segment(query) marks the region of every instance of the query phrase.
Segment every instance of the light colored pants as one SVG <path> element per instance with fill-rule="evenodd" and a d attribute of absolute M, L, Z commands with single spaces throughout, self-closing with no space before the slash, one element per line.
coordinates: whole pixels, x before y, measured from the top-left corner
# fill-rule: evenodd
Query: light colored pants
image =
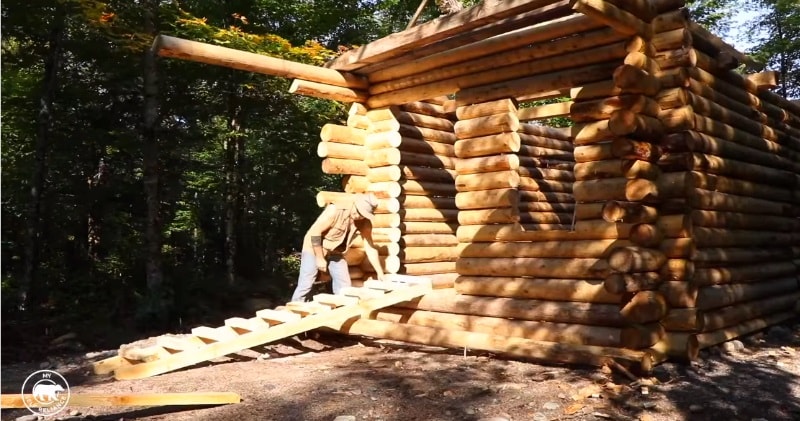
<path fill-rule="evenodd" d="M 308 301 L 311 290 L 318 275 L 318 270 L 316 266 L 315 254 L 311 251 L 303 251 L 301 254 L 301 260 L 298 279 L 298 284 L 293 294 L 291 301 Z M 349 273 L 348 264 L 341 254 L 332 254 L 327 257 L 327 268 L 332 280 L 332 288 L 334 294 L 338 294 L 346 287 L 351 286 L 351 279 Z"/>

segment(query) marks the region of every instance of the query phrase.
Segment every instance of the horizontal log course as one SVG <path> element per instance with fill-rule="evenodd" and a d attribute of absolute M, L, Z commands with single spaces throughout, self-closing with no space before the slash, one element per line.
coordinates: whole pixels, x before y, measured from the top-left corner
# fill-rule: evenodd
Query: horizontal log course
<path fill-rule="evenodd" d="M 616 136 L 626 136 L 638 139 L 658 139 L 663 135 L 664 127 L 658 118 L 652 117 L 642 114 L 638 114 L 632 111 L 625 109 L 613 112 L 608 122 L 609 131 Z"/>
<path fill-rule="evenodd" d="M 704 70 L 697 67 L 691 67 L 687 69 L 690 77 L 709 86 L 715 90 L 745 105 L 757 107 L 760 105 L 761 101 L 757 96 L 747 91 L 743 87 L 738 87 Z"/>
<path fill-rule="evenodd" d="M 522 144 L 520 147 L 518 154 L 523 158 L 532 157 L 540 159 L 568 162 L 574 161 L 573 151 L 569 150 L 553 149 L 549 148 L 533 146 Z"/>
<path fill-rule="evenodd" d="M 772 325 L 778 324 L 796 317 L 796 313 L 792 311 L 773 314 L 749 320 L 733 326 L 709 332 L 702 333 L 697 335 L 698 344 L 702 348 L 706 348 L 765 328 Z"/>
<path fill-rule="evenodd" d="M 302 78 L 321 83 L 356 89 L 365 89 L 370 85 L 365 78 L 349 73 L 296 62 L 244 51 L 163 35 L 159 35 L 154 42 L 153 49 L 160 57 L 174 57 L 204 63 L 275 76 L 291 78 Z"/>
<path fill-rule="evenodd" d="M 800 159 L 800 155 L 789 149 L 776 145 L 770 141 L 763 139 L 763 133 L 758 135 L 753 135 L 731 126 L 703 116 L 694 115 L 694 129 L 698 132 L 719 138 L 719 139 L 737 143 L 756 149 L 778 149 L 780 154 L 771 159 L 763 154 L 755 157 L 760 162 L 766 160 L 767 165 L 772 165 L 793 170 L 797 169 L 797 164 L 790 160 L 795 160 Z M 732 149 L 729 154 L 734 152 Z"/>
<path fill-rule="evenodd" d="M 520 177 L 517 171 L 508 170 L 498 171 L 482 173 L 458 175 L 455 180 L 455 184 L 456 190 L 460 192 L 510 188 L 515 188 L 519 186 L 520 181 Z"/>
<path fill-rule="evenodd" d="M 456 268 L 456 263 L 451 261 L 447 261 L 445 262 L 435 262 L 413 263 L 405 263 L 400 269 L 399 273 L 409 275 L 419 276 L 426 275 L 447 275 L 447 279 L 451 279 L 450 274 L 455 274 Z"/>
<path fill-rule="evenodd" d="M 555 279 L 511 277 L 473 276 L 459 276 L 454 283 L 455 290 L 461 294 L 479 296 L 542 300 L 549 301 L 562 301 L 607 304 L 616 304 L 621 302 L 621 295 L 612 294 L 603 289 L 603 283 L 598 280 L 572 279 Z"/>
<path fill-rule="evenodd" d="M 527 48 L 514 49 L 494 54 L 487 54 L 471 59 L 463 59 L 475 53 L 473 44 L 469 54 L 464 54 L 459 62 L 440 66 L 424 71 L 419 71 L 419 65 L 431 60 L 422 59 L 412 64 L 417 68 L 413 74 L 374 83 L 374 79 L 369 91 L 371 95 L 379 95 L 404 90 L 423 85 L 433 85 L 438 82 L 454 89 L 449 92 L 456 92 L 458 87 L 478 86 L 465 78 L 470 76 L 484 80 L 489 83 L 521 76 L 527 74 L 535 74 L 567 67 L 569 63 L 584 64 L 624 57 L 630 44 L 626 41 L 620 42 L 620 35 L 604 29 L 584 34 L 598 38 L 588 41 L 579 37 L 566 37 L 554 40 L 552 31 L 544 40 L 540 35 L 539 43 L 528 44 Z M 577 27 L 567 34 L 562 27 L 553 32 L 569 35 L 581 32 L 582 27 Z M 539 25 L 522 30 L 540 32 L 544 25 Z M 596 28 L 597 24 L 578 21 L 585 28 Z M 431 58 L 440 59 L 446 54 L 452 55 L 453 50 Z M 493 69 L 499 74 L 493 76 L 486 72 Z M 537 69 L 532 63 L 538 63 L 542 66 Z M 566 18 L 565 21 L 577 19 Z"/>
<path fill-rule="evenodd" d="M 658 62 L 645 52 L 640 52 L 636 51 L 634 52 L 630 52 L 623 60 L 624 64 L 630 65 L 641 69 L 653 76 L 657 76 L 660 71 L 660 67 Z M 652 53 L 655 53 L 654 48 Z"/>
<path fill-rule="evenodd" d="M 399 241 L 402 235 L 402 231 L 398 228 L 373 228 L 372 232 L 373 240 L 377 242 L 382 242 L 386 243 L 391 242 L 395 243 Z"/>
<path fill-rule="evenodd" d="M 711 173 L 716 175 L 727 176 L 744 180 L 772 184 L 776 184 L 785 188 L 793 188 L 797 187 L 798 179 L 796 174 L 790 172 L 762 166 L 763 165 L 750 164 L 730 159 L 722 158 L 711 155 L 695 153 L 689 156 L 691 160 L 690 167 L 692 170 Z"/>
<path fill-rule="evenodd" d="M 692 254 L 692 260 L 699 266 L 717 267 L 720 264 L 744 264 L 762 262 L 775 262 L 792 259 L 792 252 L 790 248 L 786 247 L 766 247 L 758 248 L 736 247 L 718 247 L 716 248 L 699 248 Z"/>
<path fill-rule="evenodd" d="M 623 346 L 623 336 L 625 344 L 640 344 L 649 342 L 652 335 L 644 329 L 607 327 L 573 324 L 513 320 L 491 317 L 455 314 L 396 308 L 390 308 L 377 311 L 374 319 L 450 330 L 475 332 L 553 342 L 601 346 Z M 626 346 L 630 348 L 643 348 L 637 347 Z"/>
<path fill-rule="evenodd" d="M 673 332 L 698 332 L 703 330 L 703 318 L 701 315 L 701 311 L 695 308 L 671 308 L 665 317 L 660 322 L 667 332 Z"/>
<path fill-rule="evenodd" d="M 634 113 L 657 117 L 660 111 L 659 103 L 648 97 L 643 95 L 620 95 L 601 99 L 588 101 L 573 102 L 570 108 L 570 118 L 576 122 L 583 122 L 609 119 L 614 112 L 622 110 L 628 110 Z"/>
<path fill-rule="evenodd" d="M 417 263 L 434 262 L 455 261 L 458 257 L 458 251 L 457 247 L 433 247 L 431 246 L 421 247 L 405 246 L 398 255 L 403 263 Z"/>
<path fill-rule="evenodd" d="M 692 282 L 696 285 L 700 286 L 717 285 L 733 283 L 743 283 L 760 282 L 765 279 L 770 279 L 790 276 L 795 273 L 797 269 L 791 261 L 777 261 L 775 262 L 761 262 L 753 264 L 748 264 L 732 266 L 696 268 Z"/>
<path fill-rule="evenodd" d="M 653 19 L 652 22 L 653 27 L 656 34 L 680 28 L 686 27 L 690 15 L 688 9 L 686 9 L 681 6 L 672 8 L 668 11 L 661 10 Z"/>
<path fill-rule="evenodd" d="M 475 226 L 464 226 L 458 227 L 457 234 L 460 242 L 512 241 L 568 241 L 627 238 L 630 228 L 630 224 L 616 224 L 603 221 L 591 220 L 593 221 L 579 221 L 574 224 L 573 229 L 568 231 L 556 230 L 541 230 L 527 231 L 519 224 L 510 224 Z"/>
<path fill-rule="evenodd" d="M 675 281 L 686 282 L 691 281 L 695 271 L 695 266 L 694 262 L 688 259 L 681 258 L 679 259 L 668 259 L 659 271 L 663 281 Z"/>
<path fill-rule="evenodd" d="M 615 160 L 596 161 L 579 163 L 575 164 L 574 170 L 575 178 L 582 181 L 593 179 L 612 178 L 620 178 L 633 179 L 640 178 L 652 180 L 657 179 L 660 174 L 660 170 L 657 165 L 643 160 L 621 159 L 613 159 Z"/>
<path fill-rule="evenodd" d="M 797 165 L 788 159 L 778 155 L 784 148 L 772 142 L 759 138 L 748 136 L 746 141 L 737 143 L 695 131 L 688 131 L 667 135 L 661 143 L 663 149 L 669 152 L 697 152 L 717 156 L 723 158 L 729 158 L 748 163 L 764 165 L 769 167 L 794 171 Z"/>
<path fill-rule="evenodd" d="M 575 203 L 556 203 L 533 201 L 520 201 L 518 208 L 521 213 L 528 212 L 546 212 L 567 213 L 571 214 L 575 212 Z M 581 218 L 584 219 L 597 219 L 595 218 Z"/>
<path fill-rule="evenodd" d="M 663 281 L 659 288 L 659 290 L 663 295 L 669 305 L 674 308 L 696 308 L 699 288 L 691 283 L 683 281 Z"/>
<path fill-rule="evenodd" d="M 345 175 L 342 179 L 342 185 L 345 192 L 350 193 L 365 193 L 370 183 L 366 176 L 349 175 Z"/>
<path fill-rule="evenodd" d="M 399 182 L 404 194 L 409 195 L 440 196 L 445 196 L 452 197 L 456 192 L 453 182 L 423 181 L 425 180 L 410 180 L 406 179 Z"/>
<path fill-rule="evenodd" d="M 749 197 L 742 194 L 734 194 L 724 193 L 703 189 L 694 189 L 689 192 L 688 201 L 691 206 L 697 209 L 758 214 L 765 215 L 793 216 L 796 212 L 791 204 L 785 202 L 788 199 L 784 198 L 784 202 L 778 202 L 773 200 Z M 744 189 L 736 189 L 732 188 L 728 191 L 733 191 L 737 193 L 744 193 Z"/>
<path fill-rule="evenodd" d="M 460 192 L 456 194 L 456 205 L 460 210 L 506 207 L 516 208 L 519 202 L 519 192 L 515 189 L 494 189 L 490 190 L 467 192 Z"/>
<path fill-rule="evenodd" d="M 518 190 L 519 202 L 538 202 L 561 203 L 573 204 L 575 201 L 571 193 L 549 192 L 545 192 L 525 190 Z"/>
<path fill-rule="evenodd" d="M 658 271 L 666 262 L 667 258 L 660 250 L 632 246 L 613 249 L 608 258 L 608 263 L 609 267 L 619 272 L 625 273 Z"/>
<path fill-rule="evenodd" d="M 650 39 L 654 36 L 652 27 L 628 11 L 621 9 L 609 2 L 601 0 L 578 0 L 572 6 L 575 10 L 597 19 L 621 33 L 628 35 L 640 35 L 646 39 Z"/>
<path fill-rule="evenodd" d="M 574 124 L 571 128 L 573 144 L 579 146 L 589 145 L 600 142 L 612 140 L 616 135 L 611 130 L 609 126 L 609 120 L 592 121 Z"/>
<path fill-rule="evenodd" d="M 461 121 L 490 116 L 500 114 L 517 113 L 518 108 L 518 104 L 516 100 L 512 98 L 504 98 L 470 105 L 461 106 L 457 107 L 456 114 L 459 121 Z"/>
<path fill-rule="evenodd" d="M 454 131 L 458 139 L 466 139 L 505 132 L 515 132 L 520 128 L 520 123 L 515 111 L 505 113 L 495 114 L 487 116 L 477 117 L 467 120 L 460 120 L 454 124 Z"/>
<path fill-rule="evenodd" d="M 728 96 L 708 85 L 692 78 L 688 78 L 680 85 L 687 87 L 690 92 L 695 95 L 741 115 L 747 116 L 756 121 L 760 121 L 760 112 L 750 104 L 746 104 Z M 688 104 L 694 103 L 693 98 L 690 98 Z M 688 70 L 685 76 L 688 76 Z M 697 107 L 702 108 L 700 104 Z"/>
<path fill-rule="evenodd" d="M 552 159 L 548 157 L 535 157 L 518 155 L 517 158 L 519 162 L 519 167 L 534 167 L 539 166 L 543 168 L 567 171 L 572 171 L 574 166 L 574 162 L 555 159 Z"/>
<path fill-rule="evenodd" d="M 365 139 L 364 146 L 368 149 L 397 148 L 403 142 L 403 137 L 397 132 L 377 132 L 379 133 L 370 132 Z"/>
<path fill-rule="evenodd" d="M 364 145 L 367 134 L 366 130 L 328 123 L 322 127 L 320 134 L 321 141 L 357 145 Z"/>
<path fill-rule="evenodd" d="M 362 103 L 367 101 L 369 97 L 367 92 L 359 90 L 300 79 L 295 79 L 290 86 L 289 93 L 330 100 L 348 103 L 357 102 Z"/>
<path fill-rule="evenodd" d="M 699 355 L 700 346 L 696 335 L 692 333 L 676 332 L 671 332 L 667 331 L 660 341 L 651 347 L 650 350 L 658 354 L 664 355 L 684 361 L 696 361 Z"/>
<path fill-rule="evenodd" d="M 606 291 L 612 294 L 634 293 L 647 290 L 656 290 L 662 281 L 658 272 L 642 272 L 640 273 L 613 273 L 606 277 L 603 284 Z"/>
<path fill-rule="evenodd" d="M 378 182 L 376 183 L 371 183 L 368 188 L 368 192 L 372 192 L 379 196 L 389 198 L 397 198 L 402 194 L 403 190 L 399 182 Z"/>
<path fill-rule="evenodd" d="M 647 223 L 654 223 L 658 218 L 658 213 L 657 208 L 640 202 L 618 201 L 617 200 L 605 202 L 603 206 L 602 216 L 605 221 L 614 223 L 619 222 L 634 224 Z"/>
<path fill-rule="evenodd" d="M 658 247 L 661 252 L 669 259 L 676 258 L 690 258 L 696 250 L 696 246 L 694 240 L 690 238 L 667 238 Z"/>
<path fill-rule="evenodd" d="M 578 15 L 559 16 L 552 19 L 542 19 L 525 13 L 521 18 L 528 16 L 532 19 L 526 22 L 542 22 L 523 29 L 502 33 L 492 37 L 485 36 L 472 40 L 477 42 L 448 48 L 434 54 L 428 54 L 410 62 L 405 60 L 395 65 L 369 73 L 369 78 L 373 83 L 392 80 L 415 74 L 426 72 L 447 66 L 470 61 L 484 57 L 489 53 L 493 57 L 505 57 L 517 50 L 519 46 L 533 44 L 561 36 L 571 35 L 573 33 L 597 28 L 601 25 L 584 16 Z M 573 31 L 565 31 L 563 26 L 574 26 Z"/>
<path fill-rule="evenodd" d="M 371 132 L 372 124 L 371 120 L 365 115 L 357 114 L 349 114 L 347 118 L 347 126 L 353 128 L 358 129 L 365 130 L 369 133 Z"/>
<path fill-rule="evenodd" d="M 508 154 L 504 155 L 488 156 L 472 158 L 461 158 L 455 161 L 457 174 L 471 174 L 505 170 L 516 170 L 520 165 L 519 157 L 514 154 Z"/>
<path fill-rule="evenodd" d="M 452 132 L 405 124 L 401 124 L 397 132 L 403 137 L 416 138 L 434 142 L 450 144 L 454 144 L 456 140 L 456 135 Z"/>
<path fill-rule="evenodd" d="M 365 177 L 370 182 L 375 182 L 398 181 L 402 178 L 403 174 L 400 166 L 394 165 L 390 165 L 386 166 L 369 168 Z"/>
<path fill-rule="evenodd" d="M 676 50 L 684 48 L 688 48 L 692 46 L 693 37 L 690 31 L 684 27 L 678 27 L 672 30 L 657 32 L 651 40 L 654 47 L 658 52 Z"/>
<path fill-rule="evenodd" d="M 652 356 L 647 351 L 624 350 L 620 348 L 568 344 L 502 336 L 476 332 L 468 332 L 364 319 L 353 320 L 336 329 L 349 335 L 361 335 L 435 346 L 440 346 L 460 349 L 464 347 L 543 361 L 601 366 L 609 364 L 610 359 L 622 361 L 626 365 L 634 365 L 639 369 L 647 371 L 652 368 Z"/>
<path fill-rule="evenodd" d="M 567 226 L 572 223 L 575 215 L 567 213 L 545 212 L 519 212 L 519 222 L 526 225 L 529 224 L 557 224 Z"/>
<path fill-rule="evenodd" d="M 481 85 L 462 89 L 456 94 L 456 104 L 461 105 L 466 105 L 483 102 L 500 98 L 518 97 L 524 95 L 528 95 L 560 88 L 580 85 L 605 79 L 617 67 L 615 62 L 608 62 L 561 70 L 555 72 L 539 74 L 522 78 Z M 451 92 L 458 89 L 447 89 Z M 475 83 L 474 79 L 470 82 Z"/>
<path fill-rule="evenodd" d="M 352 159 L 327 158 L 323 159 L 321 164 L 323 172 L 327 174 L 345 174 L 365 176 L 369 168 L 367 164 L 364 161 Z"/>
<path fill-rule="evenodd" d="M 398 304 L 396 307 L 450 313 L 519 319 L 524 320 L 564 323 L 593 324 L 605 326 L 623 326 L 627 325 L 619 313 L 619 305 L 587 302 L 559 301 L 467 295 L 460 294 L 453 290 L 431 291 L 420 298 Z M 458 283 L 461 276 L 455 281 Z"/>
<path fill-rule="evenodd" d="M 711 211 L 703 210 L 696 210 L 691 213 L 691 219 L 693 224 L 700 227 L 754 230 L 764 230 L 784 232 L 796 231 L 800 230 L 800 220 L 796 218 L 782 217 L 773 215 L 766 217 L 763 215 L 744 213 Z"/>
<path fill-rule="evenodd" d="M 399 202 L 404 209 L 413 209 L 417 208 L 424 209 L 457 209 L 454 197 L 440 197 L 418 196 L 403 195 L 398 198 Z"/>
<path fill-rule="evenodd" d="M 453 246 L 459 245 L 459 242 L 456 236 L 452 234 L 409 234 L 401 236 L 400 243 L 402 246 L 413 247 L 430 247 Z"/>
<path fill-rule="evenodd" d="M 622 159 L 636 159 L 651 162 L 657 161 L 662 152 L 658 145 L 644 141 L 639 141 L 627 138 L 615 138 L 611 144 L 612 152 L 615 157 Z"/>
<path fill-rule="evenodd" d="M 440 222 L 457 221 L 458 210 L 454 209 L 423 209 L 405 208 L 399 211 L 399 215 L 403 221 L 418 221 L 422 222 L 426 221 L 433 222 Z"/>
<path fill-rule="evenodd" d="M 459 249 L 461 258 L 480 257 L 488 258 L 493 257 L 501 258 L 522 257 L 528 258 L 537 257 L 580 258 L 597 258 L 606 257 L 613 248 L 631 244 L 625 240 L 609 240 L 591 240 L 556 242 L 487 242 L 461 243 Z"/>
<path fill-rule="evenodd" d="M 633 201 L 653 201 L 659 198 L 658 186 L 654 182 L 644 179 L 609 178 L 604 179 L 577 181 L 573 184 L 573 193 L 576 201 L 583 202 L 605 201 L 610 200 Z"/>
<path fill-rule="evenodd" d="M 634 323 L 642 324 L 659 321 L 667 314 L 669 307 L 664 297 L 658 291 L 639 291 L 626 303 L 620 308 L 620 313 L 625 320 Z"/>
<path fill-rule="evenodd" d="M 447 157 L 452 157 L 456 156 L 454 145 L 429 141 L 422 139 L 418 139 L 406 137 L 401 138 L 401 142 L 398 146 L 399 150 L 410 152 Z"/>
<path fill-rule="evenodd" d="M 479 226 L 489 224 L 506 224 L 519 222 L 520 216 L 518 209 L 515 207 L 503 207 L 501 208 L 478 209 L 470 210 L 460 210 L 458 214 L 458 222 L 461 226 L 474 225 Z"/>
<path fill-rule="evenodd" d="M 460 258 L 456 264 L 457 272 L 461 275 L 484 276 L 520 276 L 543 277 L 557 277 L 587 279 L 605 278 L 611 269 L 605 259 L 587 258 Z"/>
<path fill-rule="evenodd" d="M 541 192 L 564 193 L 572 193 L 572 182 L 566 182 L 547 180 L 539 180 L 528 177 L 520 177 L 520 181 L 518 187 L 521 190 L 527 192 Z M 523 198 L 527 193 L 522 193 L 520 198 Z"/>
<path fill-rule="evenodd" d="M 705 310 L 723 307 L 742 302 L 791 293 L 796 293 L 798 289 L 797 281 L 795 277 L 766 280 L 757 283 L 714 285 L 701 287 L 697 287 L 692 284 L 671 282 L 664 283 L 660 289 L 671 305 L 675 307 L 690 307 Z"/>
<path fill-rule="evenodd" d="M 696 50 L 692 48 L 679 48 L 679 49 L 659 51 L 655 57 L 655 61 L 657 62 L 660 69 L 670 69 L 678 67 L 689 67 L 696 66 L 698 59 Z"/>
<path fill-rule="evenodd" d="M 680 214 L 663 215 L 657 220 L 656 225 L 659 230 L 668 238 L 682 238 L 691 237 L 692 222 L 690 217 L 683 213 L 678 213 Z"/>
<path fill-rule="evenodd" d="M 574 148 L 572 142 L 561 140 L 539 135 L 528 134 L 528 133 L 522 132 L 518 133 L 522 145 L 567 151 L 572 151 Z"/>
<path fill-rule="evenodd" d="M 365 149 L 363 146 L 340 143 L 328 142 L 320 142 L 317 147 L 317 153 L 318 157 L 327 158 L 325 157 L 357 160 L 363 160 L 365 155 Z"/>
<path fill-rule="evenodd" d="M 616 159 L 612 152 L 612 142 L 607 141 L 597 144 L 576 146 L 573 152 L 574 158 L 576 163 L 580 163 Z"/>
<path fill-rule="evenodd" d="M 372 168 L 393 165 L 424 166 L 436 168 L 454 169 L 456 159 L 451 157 L 426 153 L 408 152 L 393 148 L 383 148 L 385 149 L 368 150 L 364 164 Z"/>
<path fill-rule="evenodd" d="M 455 234 L 457 226 L 453 223 L 439 222 L 428 222 L 406 221 L 402 221 L 400 228 L 403 234 Z"/>
<path fill-rule="evenodd" d="M 615 86 L 625 93 L 642 94 L 651 97 L 656 95 L 659 91 L 661 87 L 660 82 L 658 78 L 635 66 L 624 64 L 613 70 L 613 81 Z"/>
<path fill-rule="evenodd" d="M 376 214 L 372 221 L 372 225 L 377 228 L 398 228 L 401 222 L 401 218 L 399 214 L 394 213 L 392 214 Z"/>
<path fill-rule="evenodd" d="M 519 135 L 515 131 L 495 134 L 485 135 L 457 141 L 454 149 L 455 155 L 459 158 L 471 158 L 492 155 L 514 153 L 520 150 L 521 143 Z"/>
<path fill-rule="evenodd" d="M 549 138 L 566 142 L 570 140 L 571 130 L 569 127 L 553 127 L 528 123 L 521 123 L 520 125 L 519 132 L 529 135 Z"/>
<path fill-rule="evenodd" d="M 549 180 L 567 182 L 575 181 L 575 176 L 572 170 L 567 170 L 548 168 L 521 166 L 517 170 L 520 176 L 529 177 L 538 180 Z"/>
<path fill-rule="evenodd" d="M 602 211 L 604 204 L 602 203 L 579 203 L 572 206 L 573 211 L 570 213 L 576 221 L 589 220 L 597 220 L 602 219 Z"/>
<path fill-rule="evenodd" d="M 452 121 L 455 117 L 454 113 L 449 113 L 442 105 L 421 101 L 412 101 L 398 106 L 404 111 L 438 118 Z"/>
<path fill-rule="evenodd" d="M 794 233 L 780 232 L 767 232 L 759 230 L 736 230 L 720 228 L 713 228 L 699 227 L 695 226 L 692 230 L 692 237 L 695 241 L 698 247 L 729 247 L 746 246 L 750 247 L 791 245 L 797 242 L 798 234 Z"/>
<path fill-rule="evenodd" d="M 664 234 L 655 224 L 636 224 L 631 229 L 629 236 L 630 241 L 636 245 L 641 247 L 654 248 L 658 248 L 664 240 Z"/>
<path fill-rule="evenodd" d="M 394 115 L 398 122 L 409 125 L 448 132 L 452 132 L 455 124 L 448 118 L 435 117 L 419 113 L 404 111 L 397 111 Z"/>
<path fill-rule="evenodd" d="M 703 331 L 711 331 L 735 325 L 760 317 L 782 312 L 791 311 L 800 297 L 800 291 L 786 295 L 751 301 L 744 303 L 740 303 L 710 311 L 701 312 Z"/>
<path fill-rule="evenodd" d="M 676 88 L 688 88 L 691 83 L 687 68 L 682 67 L 667 69 L 662 69 L 657 76 L 660 88 L 664 90 Z M 667 108 L 662 106 L 662 110 Z"/>

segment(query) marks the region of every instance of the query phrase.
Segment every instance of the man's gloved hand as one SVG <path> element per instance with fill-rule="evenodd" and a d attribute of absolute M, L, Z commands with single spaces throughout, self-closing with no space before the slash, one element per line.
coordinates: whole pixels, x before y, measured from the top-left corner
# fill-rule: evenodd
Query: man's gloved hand
<path fill-rule="evenodd" d="M 317 257 L 316 259 L 316 263 L 317 269 L 321 272 L 326 273 L 327 271 L 327 263 L 325 259 L 321 257 Z"/>

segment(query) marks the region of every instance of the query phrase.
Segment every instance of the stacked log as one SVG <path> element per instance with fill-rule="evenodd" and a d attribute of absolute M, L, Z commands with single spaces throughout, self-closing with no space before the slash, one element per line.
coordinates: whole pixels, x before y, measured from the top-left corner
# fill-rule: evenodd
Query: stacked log
<path fill-rule="evenodd" d="M 654 19 L 657 63 L 661 66 L 662 91 L 657 96 L 666 133 L 661 142 L 662 155 L 659 161 L 665 201 L 659 209 L 663 238 L 661 249 L 669 253 L 664 282 L 660 288 L 672 309 L 663 322 L 669 336 L 694 339 L 699 347 L 706 347 L 784 319 L 799 297 L 798 268 L 793 261 L 793 247 L 798 243 L 798 196 L 800 165 L 800 138 L 792 135 L 793 114 L 786 101 L 768 91 L 763 77 L 744 77 L 732 71 L 739 63 L 734 53 L 719 49 L 718 43 L 687 20 L 688 13 L 684 9 L 667 10 Z M 666 351 L 686 354 L 685 342 L 677 341 Z"/>

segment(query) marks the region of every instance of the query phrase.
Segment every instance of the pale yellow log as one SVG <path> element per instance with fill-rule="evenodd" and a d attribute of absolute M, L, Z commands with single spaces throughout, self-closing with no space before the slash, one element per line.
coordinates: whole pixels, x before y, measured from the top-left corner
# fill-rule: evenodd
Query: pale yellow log
<path fill-rule="evenodd" d="M 547 242 L 485 242 L 463 243 L 459 246 L 461 258 L 476 257 L 496 257 L 500 258 L 519 257 L 531 258 L 536 257 L 581 258 L 596 258 L 607 257 L 611 250 L 615 248 L 630 245 L 627 241 L 611 239 L 607 240 L 594 240 Z"/>
<path fill-rule="evenodd" d="M 495 134 L 485 135 L 466 139 L 458 140 L 455 144 L 455 155 L 459 158 L 470 158 L 519 152 L 521 143 L 519 135 L 515 131 Z"/>
<path fill-rule="evenodd" d="M 416 196 L 411 196 L 405 195 L 398 198 L 403 209 L 409 209 L 420 208 L 429 209 L 433 208 L 438 209 L 457 209 L 454 197 L 438 197 Z"/>
<path fill-rule="evenodd" d="M 759 282 L 762 280 L 789 276 L 795 273 L 797 269 L 791 261 L 785 261 L 781 262 L 762 262 L 751 264 L 740 265 L 729 267 L 720 267 L 696 268 L 692 282 L 698 286 L 715 285 L 733 283 L 744 283 Z"/>
<path fill-rule="evenodd" d="M 598 0 L 578 0 L 572 5 L 573 9 L 592 17 L 606 24 L 621 33 L 628 35 L 639 35 L 647 39 L 653 38 L 653 30 L 651 25 L 647 24 L 632 14 L 615 6 L 609 2 Z"/>
<path fill-rule="evenodd" d="M 479 209 L 501 207 L 510 207 L 515 208 L 519 201 L 519 192 L 515 189 L 494 189 L 489 190 L 470 192 L 460 192 L 456 194 L 456 204 L 458 208 L 462 210 L 473 209 Z"/>
<path fill-rule="evenodd" d="M 460 258 L 457 263 L 457 270 L 460 275 L 485 276 L 520 276 L 543 277 L 557 277 L 587 279 L 603 278 L 611 272 L 606 259 L 586 258 Z"/>
<path fill-rule="evenodd" d="M 576 180 L 585 180 L 605 178 L 621 178 L 632 179 L 641 178 L 653 180 L 657 179 L 660 174 L 658 166 L 650 162 L 639 160 L 627 160 L 618 159 L 611 160 L 577 163 L 574 168 L 574 172 Z"/>
<path fill-rule="evenodd" d="M 658 272 L 642 272 L 640 273 L 611 273 L 604 281 L 604 287 L 609 293 L 616 294 L 633 293 L 646 290 L 652 290 L 657 289 L 661 282 L 661 278 Z"/>
<path fill-rule="evenodd" d="M 631 246 L 618 248 L 612 251 L 608 258 L 608 265 L 615 270 L 624 273 L 658 271 L 666 262 L 666 256 L 658 250 L 640 247 Z"/>
<path fill-rule="evenodd" d="M 458 223 L 463 226 L 472 225 L 499 224 L 505 224 L 518 222 L 520 218 L 519 210 L 515 207 L 504 207 L 500 208 L 481 209 L 467 210 L 460 210 L 458 213 Z"/>
<path fill-rule="evenodd" d="M 520 176 L 518 171 L 508 170 L 499 171 L 471 174 L 466 174 L 458 175 L 455 179 L 455 187 L 458 192 L 486 190 L 508 188 L 514 188 L 519 186 Z"/>
<path fill-rule="evenodd" d="M 366 175 L 369 168 L 365 162 L 360 160 L 332 158 L 327 158 L 322 160 L 322 171 L 327 174 L 339 174 Z"/>
<path fill-rule="evenodd" d="M 459 243 L 457 237 L 451 234 L 410 234 L 402 236 L 400 241 L 403 245 L 408 246 L 422 247 L 423 246 L 457 246 Z"/>
<path fill-rule="evenodd" d="M 454 127 L 454 131 L 458 139 L 466 139 L 505 132 L 515 132 L 519 129 L 520 123 L 515 111 L 473 118 L 466 120 L 459 120 Z"/>
<path fill-rule="evenodd" d="M 404 221 L 401 225 L 401 229 L 404 234 L 455 234 L 457 226 L 455 224 L 443 222 L 428 222 Z"/>
<path fill-rule="evenodd" d="M 445 168 L 434 168 L 411 165 L 403 165 L 400 167 L 402 176 L 409 180 L 421 180 L 439 182 L 445 182 L 451 184 L 453 183 L 457 175 L 454 170 Z"/>
<path fill-rule="evenodd" d="M 456 221 L 458 216 L 458 210 L 452 209 L 423 209 L 405 208 L 399 213 L 403 220 L 403 221 L 438 222 Z"/>
<path fill-rule="evenodd" d="M 610 223 L 603 221 L 592 220 L 592 221 L 577 221 L 572 230 L 545 230 L 525 231 L 520 224 L 509 224 L 474 226 L 464 226 L 458 227 L 457 234 L 460 242 L 509 241 L 562 241 L 608 239 L 627 238 L 631 225 Z"/>
<path fill-rule="evenodd" d="M 473 276 L 459 276 L 455 282 L 455 290 L 462 294 L 470 295 L 553 301 L 561 301 L 614 304 L 621 302 L 621 296 L 607 292 L 603 287 L 602 281 L 587 279 L 553 279 L 510 277 Z"/>
<path fill-rule="evenodd" d="M 576 146 L 573 152 L 574 158 L 576 163 L 582 163 L 587 162 L 607 160 L 616 158 L 612 152 L 612 142 L 601 142 L 603 143 L 581 146 Z"/>
<path fill-rule="evenodd" d="M 516 170 L 520 166 L 519 159 L 516 155 L 500 155 L 496 156 L 490 156 L 462 159 L 455 160 L 455 168 L 458 174 L 471 174 L 488 172 L 506 170 Z"/>
<path fill-rule="evenodd" d="M 320 134 L 321 141 L 360 145 L 364 145 L 367 134 L 365 130 L 330 123 L 326 123 L 322 128 Z"/>
<path fill-rule="evenodd" d="M 435 247 L 431 246 L 425 247 L 420 247 L 406 246 L 400 253 L 400 257 L 403 263 L 417 263 L 434 262 L 455 261 L 458 257 L 458 251 L 456 247 Z"/>
<path fill-rule="evenodd" d="M 596 180 L 576 181 L 573 185 L 573 191 L 576 201 L 588 202 L 597 201 L 617 200 L 628 201 L 645 201 L 657 199 L 659 194 L 657 185 L 650 180 L 642 179 L 609 178 Z"/>
<path fill-rule="evenodd" d="M 404 264 L 401 270 L 403 274 L 418 276 L 422 276 L 440 274 L 448 274 L 446 275 L 454 274 L 456 269 L 456 263 L 451 261 L 445 262 L 435 262 L 413 263 L 408 263 Z"/>
<path fill-rule="evenodd" d="M 289 93 L 349 103 L 354 102 L 366 102 L 370 96 L 366 92 L 344 87 L 340 87 L 316 82 L 299 79 L 295 79 L 292 83 L 289 89 Z"/>

